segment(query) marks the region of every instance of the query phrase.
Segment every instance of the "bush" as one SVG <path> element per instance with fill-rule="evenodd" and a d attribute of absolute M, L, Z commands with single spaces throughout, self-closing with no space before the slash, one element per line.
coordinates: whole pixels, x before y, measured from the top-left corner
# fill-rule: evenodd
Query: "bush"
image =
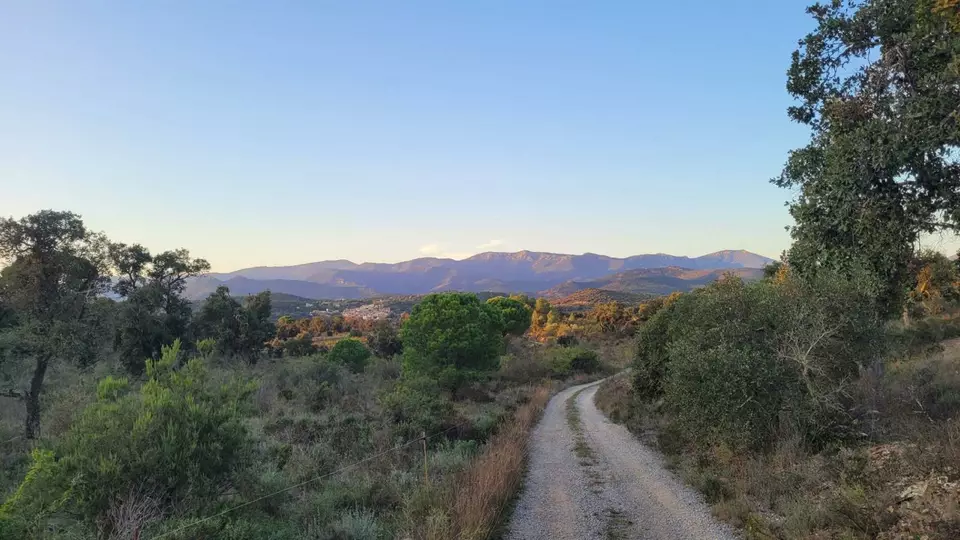
<path fill-rule="evenodd" d="M 540 355 L 536 355 L 528 351 L 524 351 L 519 354 L 509 354 L 501 358 L 501 364 L 499 374 L 505 380 L 516 382 L 532 382 L 539 381 L 550 376 L 553 373 L 550 364 L 545 361 Z"/>
<path fill-rule="evenodd" d="M 828 274 L 802 280 L 784 273 L 783 279 L 746 284 L 737 278 L 727 278 L 676 299 L 652 317 L 639 333 L 634 386 L 639 397 L 648 401 L 662 397 L 689 438 L 700 441 L 721 439 L 733 445 L 761 447 L 773 440 L 783 412 L 808 443 L 821 444 L 853 433 L 853 419 L 844 400 L 843 384 L 878 358 L 883 340 L 874 301 L 857 282 Z"/>
<path fill-rule="evenodd" d="M 432 379 L 421 377 L 405 379 L 399 383 L 393 391 L 385 394 L 381 398 L 381 403 L 398 427 L 397 431 L 405 440 L 420 436 L 422 431 L 431 434 L 437 432 L 451 420 L 453 412 L 452 404 L 442 391 L 438 383 Z"/>
<path fill-rule="evenodd" d="M 551 361 L 551 367 L 555 376 L 564 377 L 576 373 L 590 374 L 599 371 L 601 367 L 597 353 L 579 346 L 574 347 L 558 348 L 554 350 Z"/>
<path fill-rule="evenodd" d="M 226 485 L 235 475 L 248 454 L 248 437 L 242 421 L 243 404 L 254 388 L 252 384 L 237 381 L 224 385 L 212 384 L 201 361 L 193 359 L 180 370 L 175 370 L 180 344 L 178 340 L 172 347 L 164 347 L 160 360 L 147 362 L 147 380 L 138 392 L 131 392 L 126 379 L 106 378 L 99 384 L 97 401 L 89 406 L 53 451 L 35 451 L 31 469 L 15 495 L 5 503 L 0 514 L 7 516 L 24 516 L 42 528 L 44 516 L 60 511 L 78 516 L 89 525 L 96 525 L 100 536 L 107 537 L 126 524 L 119 521 L 123 504 L 157 505 L 145 518 L 155 517 L 188 498 L 198 509 L 216 500 Z"/>
<path fill-rule="evenodd" d="M 355 373 L 362 372 L 371 355 L 370 351 L 361 341 L 350 338 L 337 341 L 328 354 L 328 359 L 335 363 L 342 364 Z"/>
<path fill-rule="evenodd" d="M 289 339 L 282 342 L 282 348 L 284 356 L 292 357 L 307 356 L 317 352 L 317 348 L 313 342 L 313 337 L 309 334 L 305 334 Z"/>

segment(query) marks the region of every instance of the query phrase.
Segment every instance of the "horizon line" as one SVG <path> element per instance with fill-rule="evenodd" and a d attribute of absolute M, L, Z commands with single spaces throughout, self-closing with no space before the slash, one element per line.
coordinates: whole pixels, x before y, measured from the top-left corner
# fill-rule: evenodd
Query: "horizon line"
<path fill-rule="evenodd" d="M 621 257 L 612 256 L 588 251 L 579 254 L 522 249 L 515 251 L 484 251 L 459 259 L 447 257 L 438 257 L 424 256 L 392 262 L 382 261 L 383 262 L 366 261 L 358 263 L 345 258 L 331 259 L 326 259 L 301 263 L 274 265 L 259 265 L 242 267 L 227 271 L 213 271 L 207 272 L 203 275 L 218 274 L 229 274 L 245 270 L 268 268 L 274 269 L 279 268 L 289 268 L 321 263 L 345 262 L 359 266 L 367 264 L 380 264 L 393 265 L 422 260 L 430 260 L 460 262 L 482 255 L 491 254 L 502 254 L 513 255 L 521 253 L 534 253 L 548 255 L 571 256 L 579 256 L 594 255 L 611 259 L 618 259 L 623 260 L 634 257 L 647 256 L 659 256 L 682 257 L 693 259 L 726 252 L 742 252 L 766 258 L 775 261 L 780 259 L 771 257 L 746 249 L 725 249 L 702 254 L 697 256 L 677 255 L 663 252 L 651 253 L 642 253 Z"/>

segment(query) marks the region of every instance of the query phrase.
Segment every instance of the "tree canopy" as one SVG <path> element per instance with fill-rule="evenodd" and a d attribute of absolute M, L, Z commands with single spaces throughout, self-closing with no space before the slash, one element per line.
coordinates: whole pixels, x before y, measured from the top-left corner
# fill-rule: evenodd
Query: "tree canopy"
<path fill-rule="evenodd" d="M 960 165 L 956 151 L 960 142 L 960 29 L 956 2 L 927 0 L 834 0 L 809 7 L 818 27 L 800 42 L 789 69 L 787 89 L 799 102 L 788 109 L 790 118 L 811 128 L 810 144 L 792 152 L 776 185 L 799 190 L 789 209 L 797 224 L 790 230 L 795 241 L 788 254 L 789 264 L 802 274 L 823 267 L 865 269 L 879 277 L 879 295 L 887 311 L 897 308 L 903 299 L 913 245 L 921 233 L 960 229 Z"/>
<path fill-rule="evenodd" d="M 168 251 L 153 255 L 140 244 L 129 245 L 116 243 L 109 246 L 110 259 L 118 275 L 113 291 L 125 300 L 121 307 L 115 343 L 116 350 L 120 353 L 121 361 L 130 373 L 139 374 L 143 372 L 145 359 L 158 357 L 161 347 L 186 336 L 192 313 L 190 304 L 183 296 L 187 279 L 209 270 L 210 266 L 206 260 L 191 258 L 188 251 L 183 249 Z"/>
<path fill-rule="evenodd" d="M 9 327 L 2 332 L 4 366 L 16 369 L 29 360 L 33 363 L 29 384 L 25 390 L 7 390 L 5 395 L 22 398 L 26 407 L 25 437 L 29 439 L 37 437 L 40 427 L 40 396 L 47 370 L 52 362 L 62 360 L 86 363 L 96 351 L 97 321 L 98 310 L 92 309 L 97 297 L 106 290 L 109 277 L 103 236 L 88 231 L 79 216 L 70 212 L 46 210 L 19 219 L 0 219 L 0 261 L 8 263 L 0 274 L 0 301 Z"/>
<path fill-rule="evenodd" d="M 499 310 L 504 322 L 504 334 L 518 335 L 522 335 L 530 328 L 533 310 L 521 298 L 498 296 L 488 299 L 487 304 L 493 306 Z"/>
<path fill-rule="evenodd" d="M 402 328 L 401 335 L 404 346 L 404 374 L 415 373 L 438 375 L 445 371 L 463 372 L 467 373 L 496 369 L 502 345 L 503 319 L 498 309 L 479 300 L 476 295 L 467 293 L 444 293 L 428 295 L 415 306 Z"/>

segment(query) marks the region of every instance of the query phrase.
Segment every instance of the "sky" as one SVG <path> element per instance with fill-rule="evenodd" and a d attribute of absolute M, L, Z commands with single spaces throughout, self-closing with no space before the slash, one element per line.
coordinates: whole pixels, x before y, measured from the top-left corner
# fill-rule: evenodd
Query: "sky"
<path fill-rule="evenodd" d="M 620 256 L 659 252 L 693 256 L 724 249 L 745 249 L 776 258 L 789 245 L 787 201 L 792 194 L 768 183 L 779 173 L 789 150 L 804 145 L 809 132 L 787 118 L 786 70 L 797 41 L 814 26 L 804 10 L 808 0 L 655 2 L 489 1 L 476 2 L 308 1 L 257 2 L 231 0 L 136 2 L 20 0 L 2 4 L 0 14 L 0 215 L 18 217 L 46 208 L 72 210 L 116 241 L 142 244 L 155 251 L 185 247 L 221 272 L 256 265 L 284 265 L 331 259 L 392 262 L 423 256 L 465 257 L 478 252 L 528 250 Z"/>

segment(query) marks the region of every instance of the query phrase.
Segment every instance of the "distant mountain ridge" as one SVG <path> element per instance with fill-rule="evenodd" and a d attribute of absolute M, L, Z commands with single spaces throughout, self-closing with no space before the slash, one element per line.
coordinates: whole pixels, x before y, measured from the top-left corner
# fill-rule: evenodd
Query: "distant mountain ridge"
<path fill-rule="evenodd" d="M 745 280 L 761 279 L 763 272 L 763 268 L 735 268 L 694 270 L 674 267 L 665 268 L 635 269 L 590 280 L 580 281 L 573 280 L 565 282 L 540 293 L 543 297 L 562 299 L 576 298 L 578 292 L 587 290 L 636 295 L 658 296 L 677 291 L 685 292 L 714 281 L 726 274 L 736 275 Z"/>
<path fill-rule="evenodd" d="M 190 281 L 187 293 L 190 298 L 203 298 L 221 284 L 228 286 L 236 294 L 249 294 L 266 290 L 310 298 L 350 299 L 371 297 L 381 294 L 423 294 L 448 290 L 533 293 L 550 289 L 566 282 L 587 281 L 634 270 L 672 267 L 694 270 L 761 268 L 774 260 L 745 250 L 725 250 L 697 257 L 689 257 L 664 254 L 648 254 L 619 258 L 589 253 L 578 255 L 525 251 L 509 253 L 487 251 L 462 260 L 438 258 L 421 258 L 395 263 L 355 263 L 345 260 L 334 260 L 279 267 L 254 267 L 226 273 L 212 273 Z"/>

